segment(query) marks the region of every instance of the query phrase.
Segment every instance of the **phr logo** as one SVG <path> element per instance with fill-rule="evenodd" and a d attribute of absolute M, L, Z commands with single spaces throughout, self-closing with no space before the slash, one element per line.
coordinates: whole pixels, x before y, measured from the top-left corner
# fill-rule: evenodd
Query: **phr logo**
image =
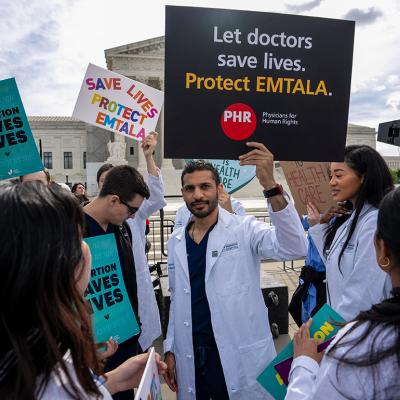
<path fill-rule="evenodd" d="M 251 123 L 251 117 L 252 113 L 248 111 L 235 111 L 225 110 L 224 113 L 224 121 L 226 122 L 230 120 L 233 122 L 238 122 Z"/>
<path fill-rule="evenodd" d="M 249 138 L 254 132 L 256 128 L 257 123 L 256 119 L 256 115 L 254 111 L 251 107 L 246 104 L 242 103 L 236 103 L 227 107 L 223 112 L 220 119 L 221 126 L 222 130 L 227 137 L 233 140 L 241 141 Z"/>

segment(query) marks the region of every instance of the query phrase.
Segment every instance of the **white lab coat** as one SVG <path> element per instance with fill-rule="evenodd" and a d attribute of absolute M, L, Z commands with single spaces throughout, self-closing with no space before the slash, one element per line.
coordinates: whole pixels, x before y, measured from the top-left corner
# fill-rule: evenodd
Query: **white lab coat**
<path fill-rule="evenodd" d="M 71 400 L 71 395 L 65 390 L 63 384 L 67 389 L 71 387 L 67 376 L 58 363 L 51 372 L 47 386 L 43 388 L 37 395 L 37 400 Z M 79 398 L 87 400 L 112 400 L 112 396 L 105 385 L 105 381 L 103 377 L 99 377 L 93 374 L 92 377 L 100 392 L 100 397 L 94 395 L 90 395 L 83 389 L 79 383 L 75 369 L 71 357 L 70 350 L 64 356 L 64 363 L 71 380 L 78 390 L 79 394 Z M 36 380 L 37 390 L 42 382 L 43 376 L 39 376 Z"/>
<path fill-rule="evenodd" d="M 176 213 L 174 226 L 174 230 L 182 226 L 185 226 L 188 222 L 192 215 L 188 208 L 187 207 L 185 203 L 184 205 L 179 208 Z M 246 213 L 245 209 L 242 203 L 238 200 L 232 197 L 231 198 L 232 209 L 235 214 L 244 216 Z"/>
<path fill-rule="evenodd" d="M 322 360 L 320 365 L 310 357 L 301 356 L 294 359 L 289 376 L 289 385 L 285 400 L 301 400 L 360 399 L 388 400 L 400 398 L 399 391 L 395 391 L 394 384 L 398 385 L 398 379 L 400 372 L 396 356 L 389 357 L 379 363 L 376 369 L 353 366 L 339 362 L 332 357 L 325 355 Z M 348 345 L 334 349 L 335 356 L 340 358 L 344 355 L 356 360 L 360 357 L 364 358 L 371 350 L 372 345 L 379 352 L 393 345 L 395 340 L 398 340 L 395 328 L 379 330 L 379 334 L 376 330 L 369 334 L 366 340 L 353 349 Z M 369 324 L 364 323 L 343 338 L 344 342 L 355 340 L 366 331 L 370 331 Z M 353 326 L 354 322 L 349 324 L 338 332 L 337 336 L 328 348 L 326 352 Z M 376 374 L 374 383 L 373 371 Z M 394 389 L 390 393 L 384 391 Z"/>
<path fill-rule="evenodd" d="M 291 203 L 284 209 L 277 212 L 269 211 L 273 227 L 250 216 L 243 217 L 232 214 L 219 207 L 218 222 L 209 235 L 207 247 L 206 262 L 205 287 L 211 314 L 211 320 L 230 399 L 235 400 L 263 399 L 270 398 L 268 394 L 255 379 L 276 355 L 268 320 L 268 311 L 265 305 L 260 286 L 260 259 L 265 258 L 281 260 L 289 260 L 305 256 L 307 249 L 305 234 L 296 211 Z M 186 249 L 185 226 L 174 231 L 168 243 L 168 267 L 171 296 L 170 314 L 167 338 L 164 342 L 164 352 L 172 351 L 175 355 L 177 366 L 178 400 L 195 399 L 195 374 L 193 352 L 190 284 Z"/>
<path fill-rule="evenodd" d="M 376 261 L 376 255 L 373 242 L 377 224 L 377 218 L 378 210 L 367 202 L 362 209 L 355 229 L 351 239 L 341 258 L 340 271 L 338 265 L 339 254 L 345 242 L 348 230 L 354 217 L 354 212 L 350 217 L 337 231 L 330 248 L 329 254 L 324 254 L 323 250 L 325 231 L 328 224 L 318 224 L 310 228 L 309 232 L 326 266 L 327 296 L 327 303 L 347 321 L 354 319 L 360 311 L 371 309 L 372 305 L 380 302 L 390 296 L 391 284 L 389 276 L 381 270 Z"/>
<path fill-rule="evenodd" d="M 166 205 L 162 177 L 159 170 L 159 177 L 149 174 L 147 181 L 150 193 L 149 199 L 145 199 L 133 218 L 129 218 L 127 221 L 132 232 L 132 247 L 135 263 L 139 311 L 139 315 L 142 326 L 141 327 L 142 331 L 139 338 L 139 343 L 143 350 L 147 350 L 152 345 L 153 341 L 161 335 L 161 327 L 158 308 L 145 251 L 146 238 L 145 237 L 146 219 Z"/>

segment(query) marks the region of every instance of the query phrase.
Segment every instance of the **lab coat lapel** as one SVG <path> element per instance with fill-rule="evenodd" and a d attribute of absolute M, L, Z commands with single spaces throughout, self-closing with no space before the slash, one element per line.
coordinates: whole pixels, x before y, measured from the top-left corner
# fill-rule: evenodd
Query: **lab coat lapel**
<path fill-rule="evenodd" d="M 189 280 L 188 262 L 187 257 L 186 241 L 185 236 L 185 229 L 182 229 L 180 233 L 176 236 L 177 241 L 175 253 L 179 261 L 179 264 L 182 268 L 188 280 Z"/>
<path fill-rule="evenodd" d="M 206 272 L 205 281 L 207 281 L 216 262 L 221 255 L 223 249 L 227 241 L 229 236 L 229 232 L 228 228 L 230 221 L 230 214 L 219 206 L 219 211 L 218 222 L 214 228 L 210 233 L 208 240 L 207 246 L 206 263 Z"/>
<path fill-rule="evenodd" d="M 337 236 L 332 243 L 330 247 L 329 252 L 331 254 L 335 248 L 341 244 L 344 240 L 346 240 L 349 229 L 352 222 L 354 218 L 354 211 L 353 213 L 348 220 L 346 220 L 344 224 L 340 227 L 337 234 L 335 235 Z M 363 206 L 363 207 L 358 218 L 357 224 L 359 224 L 362 219 L 363 219 L 365 215 L 374 209 L 373 205 L 372 207 L 367 201 Z"/>

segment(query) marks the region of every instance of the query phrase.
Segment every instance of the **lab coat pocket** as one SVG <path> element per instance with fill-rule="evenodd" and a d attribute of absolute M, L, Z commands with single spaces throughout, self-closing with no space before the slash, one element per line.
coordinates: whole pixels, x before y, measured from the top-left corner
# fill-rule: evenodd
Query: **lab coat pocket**
<path fill-rule="evenodd" d="M 227 279 L 225 283 L 217 287 L 217 291 L 216 289 L 218 295 L 223 297 L 230 296 L 234 296 L 241 297 L 238 295 L 243 294 L 247 294 L 249 291 L 250 285 L 248 284 L 242 283 L 244 284 L 239 284 L 236 282 L 231 282 L 227 276 Z"/>
<path fill-rule="evenodd" d="M 241 346 L 240 345 L 238 349 L 240 354 L 241 362 L 244 374 L 246 377 L 246 385 L 249 387 L 255 385 L 256 381 L 256 377 L 264 370 L 267 365 L 267 363 L 271 361 L 274 356 L 274 352 L 271 348 L 273 344 L 269 338 L 266 338 L 253 343 L 249 345 Z"/>

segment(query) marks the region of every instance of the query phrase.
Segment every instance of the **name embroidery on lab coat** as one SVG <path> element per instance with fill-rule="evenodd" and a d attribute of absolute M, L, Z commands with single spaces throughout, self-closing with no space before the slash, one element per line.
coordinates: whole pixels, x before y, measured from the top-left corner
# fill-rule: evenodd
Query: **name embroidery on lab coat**
<path fill-rule="evenodd" d="M 349 252 L 354 250 L 355 246 L 355 244 L 350 242 L 351 243 L 348 243 L 345 249 L 345 252 Z M 341 247 L 343 247 L 345 243 L 345 241 L 344 241 L 340 243 Z"/>
<path fill-rule="evenodd" d="M 222 250 L 221 254 L 232 251 L 239 249 L 238 243 L 236 242 L 232 243 L 230 243 L 225 245 Z"/>

